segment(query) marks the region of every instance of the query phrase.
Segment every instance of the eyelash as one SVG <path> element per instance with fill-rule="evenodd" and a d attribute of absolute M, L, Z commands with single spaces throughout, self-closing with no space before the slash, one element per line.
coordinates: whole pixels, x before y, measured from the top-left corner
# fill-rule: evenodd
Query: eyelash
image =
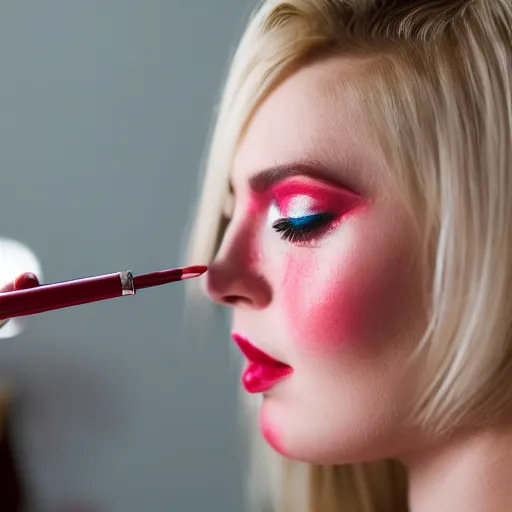
<path fill-rule="evenodd" d="M 281 234 L 281 239 L 292 242 L 292 243 L 303 242 L 311 240 L 316 232 L 328 225 L 336 217 L 332 214 L 327 212 L 321 212 L 323 213 L 314 214 L 303 217 L 298 217 L 301 221 L 301 225 L 294 225 L 292 218 L 283 218 L 276 221 L 272 224 L 272 227 L 276 232 Z"/>

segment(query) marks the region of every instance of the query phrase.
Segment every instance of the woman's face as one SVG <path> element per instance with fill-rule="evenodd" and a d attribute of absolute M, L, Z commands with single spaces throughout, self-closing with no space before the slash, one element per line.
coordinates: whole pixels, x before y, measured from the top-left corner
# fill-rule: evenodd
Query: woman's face
<path fill-rule="evenodd" d="M 391 180 L 382 155 L 358 107 L 357 101 L 343 84 L 351 71 L 347 61 L 337 58 L 302 68 L 276 89 L 257 111 L 238 149 L 231 177 L 234 208 L 223 242 L 208 272 L 208 290 L 212 299 L 233 309 L 232 333 L 248 360 L 242 380 L 248 391 L 261 393 L 260 428 L 270 446 L 290 458 L 319 463 L 342 463 L 388 456 L 400 449 L 409 434 L 403 417 L 407 414 L 412 382 L 405 372 L 406 359 L 424 331 L 425 319 L 421 298 L 420 237 Z"/>

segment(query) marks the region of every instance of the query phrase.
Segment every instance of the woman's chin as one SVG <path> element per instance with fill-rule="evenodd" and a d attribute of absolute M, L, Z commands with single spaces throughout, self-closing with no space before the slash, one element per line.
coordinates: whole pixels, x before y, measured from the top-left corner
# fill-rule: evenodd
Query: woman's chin
<path fill-rule="evenodd" d="M 261 434 L 266 442 L 274 451 L 288 459 L 296 461 L 322 465 L 334 465 L 358 463 L 389 457 L 389 443 L 391 439 L 382 431 L 368 429 L 364 432 L 354 424 L 340 424 L 338 429 L 321 423 L 315 428 L 311 423 L 311 415 L 300 414 L 279 400 L 268 397 L 263 400 L 259 413 L 259 427 Z M 306 424 L 309 428 L 305 429 Z"/>
<path fill-rule="evenodd" d="M 278 422 L 273 420 L 273 416 L 272 411 L 268 412 L 271 405 L 268 398 L 264 398 L 259 414 L 259 426 L 262 436 L 271 448 L 278 453 L 286 457 L 289 457 L 284 445 L 284 437 L 282 427 L 280 428 Z"/>
<path fill-rule="evenodd" d="M 274 451 L 287 459 L 299 462 L 318 463 L 323 463 L 323 456 L 318 450 L 320 447 L 317 443 L 313 442 L 311 436 L 305 436 L 296 428 L 295 421 L 290 413 L 291 412 L 282 402 L 269 398 L 265 398 L 261 406 L 259 417 L 259 426 L 261 434 L 266 442 Z"/>

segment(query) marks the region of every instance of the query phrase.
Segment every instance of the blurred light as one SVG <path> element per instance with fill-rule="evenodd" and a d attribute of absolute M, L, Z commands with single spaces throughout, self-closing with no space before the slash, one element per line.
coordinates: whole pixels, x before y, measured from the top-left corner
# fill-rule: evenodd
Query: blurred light
<path fill-rule="evenodd" d="M 40 282 L 43 282 L 42 265 L 30 248 L 18 241 L 0 236 L 0 286 L 8 283 L 21 274 L 27 272 L 32 272 L 37 276 Z M 18 318 L 11 320 L 0 328 L 0 338 L 11 338 L 19 334 L 25 329 L 27 322 L 27 318 Z"/>

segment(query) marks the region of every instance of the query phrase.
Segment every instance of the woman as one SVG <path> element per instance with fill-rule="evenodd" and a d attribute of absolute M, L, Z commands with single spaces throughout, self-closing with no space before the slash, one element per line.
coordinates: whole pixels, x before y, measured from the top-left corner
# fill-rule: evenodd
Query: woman
<path fill-rule="evenodd" d="M 262 3 L 251 19 L 235 55 L 226 84 L 211 145 L 190 256 L 194 263 L 211 261 L 207 283 L 208 294 L 215 302 L 233 308 L 232 335 L 249 362 L 242 377 L 246 390 L 261 399 L 254 404 L 260 432 L 275 455 L 263 460 L 269 496 L 275 511 L 347 512 L 511 511 L 512 489 L 507 476 L 512 469 L 512 135 L 512 5 L 509 0 L 270 0 Z"/>

